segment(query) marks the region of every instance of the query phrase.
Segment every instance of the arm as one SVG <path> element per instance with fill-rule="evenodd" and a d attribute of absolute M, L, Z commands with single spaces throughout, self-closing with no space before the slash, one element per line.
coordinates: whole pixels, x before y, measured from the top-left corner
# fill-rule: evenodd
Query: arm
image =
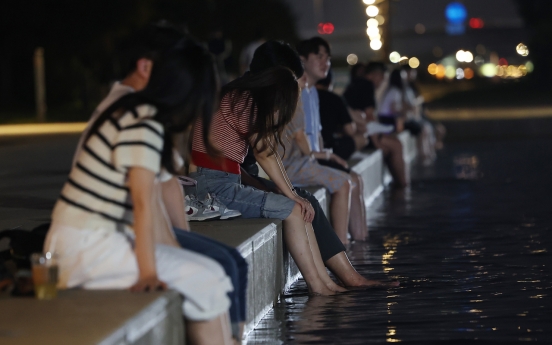
<path fill-rule="evenodd" d="M 128 183 L 133 204 L 135 241 L 135 253 L 139 270 L 139 275 L 138 282 L 130 289 L 133 291 L 147 291 L 159 289 L 166 289 L 166 284 L 160 281 L 157 276 L 155 260 L 155 247 L 153 227 L 153 215 L 151 205 L 154 195 L 154 185 L 155 173 L 144 168 L 140 168 L 136 167 L 129 170 L 128 177 Z"/>
<path fill-rule="evenodd" d="M 308 138 L 306 134 L 303 130 L 299 130 L 294 133 L 293 139 L 296 141 L 299 148 L 303 155 L 308 156 L 314 157 L 316 159 L 321 159 L 330 160 L 334 161 L 343 166 L 347 168 L 348 166 L 346 162 L 338 156 L 328 151 L 320 152 L 316 152 L 312 151 Z M 322 146 L 323 144 L 320 134 L 319 136 L 320 139 Z"/>
<path fill-rule="evenodd" d="M 366 114 L 365 112 L 361 110 L 353 109 L 349 108 L 349 112 L 354 123 L 355 123 L 357 130 L 360 134 L 362 134 L 366 132 L 366 127 L 367 123 Z"/>
<path fill-rule="evenodd" d="M 151 207 L 153 216 L 153 224 L 154 242 L 157 244 L 163 244 L 176 247 L 180 247 L 176 240 L 172 227 L 170 218 L 164 203 L 162 191 L 162 183 L 155 181 Z"/>
<path fill-rule="evenodd" d="M 262 141 L 256 146 L 254 146 L 254 154 L 257 161 L 275 184 L 281 190 L 282 194 L 299 204 L 303 215 L 303 219 L 307 222 L 311 222 L 314 217 L 314 210 L 307 200 L 297 195 L 286 173 L 282 162 L 277 152 L 270 154 L 271 152 L 269 148 L 263 151 L 259 150 L 262 148 Z M 251 140 L 252 147 L 254 144 L 254 137 Z"/>
<path fill-rule="evenodd" d="M 241 181 L 243 185 L 253 187 L 257 189 L 278 194 L 282 194 L 282 192 L 276 186 L 272 189 L 269 188 L 252 176 L 246 171 L 242 168 L 240 166 L 241 172 Z"/>
<path fill-rule="evenodd" d="M 184 211 L 185 209 L 184 194 L 181 186 L 176 177 L 173 176 L 171 179 L 165 182 L 161 183 L 162 189 L 162 198 L 171 223 L 175 227 L 184 230 L 189 230 L 189 225 Z"/>
<path fill-rule="evenodd" d="M 373 121 L 377 121 L 376 115 L 375 112 L 375 108 L 373 107 L 369 107 L 364 109 L 364 112 L 366 116 L 366 121 L 369 122 Z"/>
<path fill-rule="evenodd" d="M 325 147 L 324 144 L 322 136 L 320 130 L 318 133 L 318 138 L 319 146 L 322 150 Z"/>
<path fill-rule="evenodd" d="M 353 136 L 356 134 L 357 128 L 355 121 L 348 123 L 343 126 L 343 130 L 344 134 L 345 134 L 352 137 Z"/>

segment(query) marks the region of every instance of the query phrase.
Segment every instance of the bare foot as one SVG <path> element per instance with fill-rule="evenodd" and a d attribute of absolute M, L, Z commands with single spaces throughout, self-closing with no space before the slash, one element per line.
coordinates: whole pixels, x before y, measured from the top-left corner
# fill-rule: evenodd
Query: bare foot
<path fill-rule="evenodd" d="M 309 292 L 309 294 L 313 295 L 328 296 L 334 295 L 337 293 L 336 292 L 332 290 L 327 286 L 323 283 L 321 282 L 312 285 L 308 284 L 307 285 Z"/>
<path fill-rule="evenodd" d="M 337 283 L 332 282 L 330 283 L 328 283 L 327 286 L 329 289 L 335 292 L 346 292 L 349 291 L 345 288 L 336 284 Z"/>

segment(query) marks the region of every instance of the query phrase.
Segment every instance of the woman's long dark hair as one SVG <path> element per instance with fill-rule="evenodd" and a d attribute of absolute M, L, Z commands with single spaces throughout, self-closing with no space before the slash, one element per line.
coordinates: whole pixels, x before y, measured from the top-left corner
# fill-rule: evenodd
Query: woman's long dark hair
<path fill-rule="evenodd" d="M 293 118 L 299 99 L 299 87 L 295 75 L 289 68 L 281 66 L 275 66 L 256 73 L 248 72 L 241 77 L 224 86 L 221 91 L 222 97 L 229 95 L 231 111 L 234 112 L 238 103 L 246 102 L 250 107 L 247 113 L 236 114 L 240 116 L 248 116 L 250 122 L 249 131 L 245 139 L 249 141 L 253 135 L 257 135 L 252 147 L 257 147 L 261 142 L 260 151 L 271 150 L 270 155 L 277 151 L 278 145 L 282 145 L 281 137 L 286 126 Z"/>
<path fill-rule="evenodd" d="M 208 134 L 213 112 L 216 108 L 218 97 L 218 80 L 213 59 L 206 49 L 191 39 L 183 38 L 165 52 L 155 59 L 148 84 L 144 90 L 123 96 L 106 109 L 93 124 L 88 134 L 87 139 L 100 128 L 102 124 L 116 114 L 121 114 L 127 111 L 134 111 L 137 106 L 149 103 L 158 109 L 153 119 L 164 126 L 164 143 L 161 162 L 163 167 L 171 173 L 176 174 L 173 156 L 173 135 L 184 131 L 199 118 L 203 124 L 204 144 L 208 149 L 212 149 L 208 139 Z"/>
<path fill-rule="evenodd" d="M 401 69 L 394 69 L 391 73 L 389 81 L 389 88 L 394 87 L 398 88 L 399 90 L 403 90 L 404 88 L 403 81 L 401 75 Z"/>

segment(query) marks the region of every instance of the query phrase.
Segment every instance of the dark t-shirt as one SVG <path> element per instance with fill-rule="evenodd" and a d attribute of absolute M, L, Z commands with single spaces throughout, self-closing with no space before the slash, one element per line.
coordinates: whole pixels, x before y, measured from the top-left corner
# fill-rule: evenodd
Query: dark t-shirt
<path fill-rule="evenodd" d="M 376 106 L 375 95 L 375 90 L 374 86 L 372 82 L 366 79 L 362 78 L 356 78 L 349 84 L 344 93 L 343 96 L 349 107 L 353 108 L 351 109 L 363 110 L 367 108 Z"/>
<path fill-rule="evenodd" d="M 342 134 L 344 125 L 353 122 L 349 114 L 346 104 L 342 98 L 334 93 L 324 90 L 318 90 L 321 123 L 322 129 L 322 135 L 325 146 L 332 146 L 334 139 L 334 133 Z"/>

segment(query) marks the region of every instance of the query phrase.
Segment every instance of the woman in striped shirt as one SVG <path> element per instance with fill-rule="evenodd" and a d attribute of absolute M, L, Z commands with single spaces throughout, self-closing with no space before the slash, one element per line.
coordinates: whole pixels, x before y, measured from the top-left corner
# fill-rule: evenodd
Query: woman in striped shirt
<path fill-rule="evenodd" d="M 220 154 L 218 158 L 204 146 L 206 123 L 197 122 L 193 133 L 191 177 L 197 181 L 197 194 L 200 199 L 208 193 L 214 194 L 230 208 L 239 210 L 244 218 L 278 218 L 284 221 L 284 237 L 287 247 L 298 266 L 312 294 L 330 295 L 345 290 L 333 282 L 326 272 L 311 224 L 314 214 L 311 204 L 296 193 L 288 179 L 277 151 L 278 146 L 282 144 L 282 132 L 294 114 L 299 100 L 299 89 L 296 76 L 301 76 L 303 71 L 299 57 L 293 71 L 285 67 L 277 66 L 258 73 L 247 72 L 244 76 L 226 85 L 222 90 L 222 99 L 219 111 L 215 113 L 208 137 Z M 283 195 L 266 192 L 250 187 L 242 186 L 240 178 L 240 163 L 242 163 L 250 145 L 253 147 L 255 157 L 264 170 L 282 191 Z"/>
<path fill-rule="evenodd" d="M 227 312 L 230 302 L 226 293 L 232 290 L 231 282 L 219 265 L 211 259 L 181 248 L 172 234 L 154 226 L 155 222 L 154 206 L 156 202 L 154 184 L 162 168 L 174 174 L 173 135 L 183 131 L 200 115 L 204 123 L 209 124 L 217 91 L 216 76 L 212 59 L 205 49 L 191 40 L 183 39 L 168 51 L 145 61 L 144 69 L 149 75 L 147 86 L 141 91 L 125 95 L 104 110 L 90 127 L 75 158 L 75 163 L 53 211 L 52 223 L 45 245 L 45 250 L 57 253 L 59 258 L 61 288 L 83 287 L 89 289 L 130 289 L 134 291 L 148 291 L 171 288 L 184 295 L 183 313 L 188 322 L 187 335 L 192 344 L 228 344 L 232 342 L 229 330 Z"/>

